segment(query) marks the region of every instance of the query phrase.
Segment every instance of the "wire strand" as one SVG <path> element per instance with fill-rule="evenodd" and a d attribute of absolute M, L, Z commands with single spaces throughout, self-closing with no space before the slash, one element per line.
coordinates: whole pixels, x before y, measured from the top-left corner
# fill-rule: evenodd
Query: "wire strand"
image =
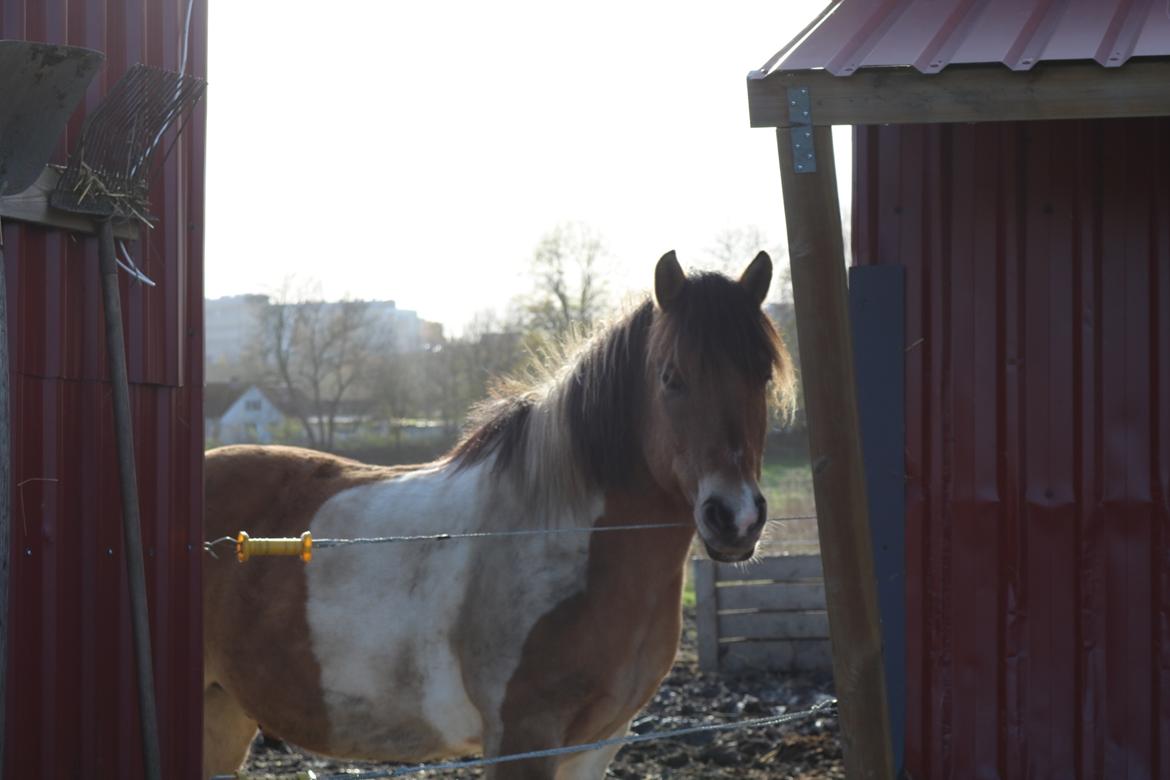
<path fill-rule="evenodd" d="M 642 524 L 544 529 L 522 529 L 501 531 L 461 532 L 415 535 L 403 535 L 376 537 L 338 538 L 322 538 L 313 540 L 313 550 L 343 547 L 355 545 L 464 540 L 534 536 L 573 533 L 593 534 L 602 532 L 651 530 L 656 529 L 694 527 L 693 523 L 658 523 L 654 524 Z M 204 542 L 204 550 L 215 557 L 214 548 L 221 544 L 236 544 L 235 537 L 225 536 Z M 768 523 L 816 519 L 816 515 L 801 515 L 768 519 Z"/>
<path fill-rule="evenodd" d="M 705 724 L 666 731 L 616 737 L 588 743 L 485 758 L 375 770 L 356 773 L 350 772 L 315 775 L 318 780 L 379 780 L 383 778 L 401 777 L 426 772 L 444 772 L 462 769 L 478 768 L 526 760 L 575 754 L 600 748 L 664 740 L 699 733 L 768 727 L 810 718 L 814 716 L 836 718 L 837 699 L 828 699 L 804 711 L 726 723 Z M 235 780 L 248 776 L 239 774 L 215 775 L 211 780 Z"/>

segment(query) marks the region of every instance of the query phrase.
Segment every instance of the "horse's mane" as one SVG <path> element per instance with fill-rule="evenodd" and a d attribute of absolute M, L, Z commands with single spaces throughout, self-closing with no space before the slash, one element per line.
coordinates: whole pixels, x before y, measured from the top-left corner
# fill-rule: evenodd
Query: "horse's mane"
<path fill-rule="evenodd" d="M 488 399 L 472 409 L 466 434 L 446 457 L 459 470 L 495 457 L 492 469 L 498 477 L 513 477 L 522 493 L 549 506 L 597 490 L 627 487 L 645 471 L 640 424 L 646 385 L 653 377 L 649 356 L 696 351 L 708 371 L 728 366 L 751 378 L 771 382 L 774 399 L 788 412 L 793 404 L 794 373 L 789 355 L 771 321 L 761 312 L 744 287 L 717 273 L 692 276 L 667 314 L 657 309 L 648 298 L 623 318 L 582 343 L 539 358 L 523 378 L 512 377 L 494 386 Z"/>

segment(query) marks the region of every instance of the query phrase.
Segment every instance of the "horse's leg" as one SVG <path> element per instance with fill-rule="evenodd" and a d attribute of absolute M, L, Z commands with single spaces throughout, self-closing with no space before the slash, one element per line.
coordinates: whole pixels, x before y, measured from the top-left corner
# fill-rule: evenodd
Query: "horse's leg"
<path fill-rule="evenodd" d="M 599 780 L 605 777 L 607 768 L 622 746 L 615 745 L 573 755 L 563 760 L 557 770 L 554 780 Z M 629 729 L 629 721 L 609 737 L 610 738 L 622 737 L 627 734 Z"/>
<path fill-rule="evenodd" d="M 204 701 L 203 776 L 235 773 L 245 759 L 250 744 L 259 725 L 247 715 L 230 694 L 216 683 L 205 687 Z"/>
<path fill-rule="evenodd" d="M 495 729 L 488 728 L 485 734 L 485 750 L 490 755 L 510 755 L 559 746 L 561 738 L 551 719 L 533 719 L 523 723 L 510 723 L 502 728 L 502 740 L 494 735 Z M 484 780 L 557 780 L 557 762 L 555 758 L 540 758 L 506 763 L 489 767 L 484 774 Z"/>

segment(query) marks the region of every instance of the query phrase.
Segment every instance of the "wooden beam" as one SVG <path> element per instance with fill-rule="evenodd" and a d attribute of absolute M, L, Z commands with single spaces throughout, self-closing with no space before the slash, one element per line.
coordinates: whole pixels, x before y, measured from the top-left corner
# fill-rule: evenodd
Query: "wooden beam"
<path fill-rule="evenodd" d="M 809 88 L 811 100 L 811 121 L 817 125 L 848 125 L 902 123 L 937 123 L 1092 118 L 1114 118 L 1170 115 L 1170 59 L 1132 60 L 1123 67 L 1105 68 L 1094 62 L 1046 62 L 1019 73 L 999 64 L 979 65 L 953 65 L 936 74 L 926 75 L 912 68 L 867 68 L 841 78 L 822 70 L 775 72 L 765 77 L 748 76 L 750 120 L 753 127 L 784 127 L 789 125 L 788 88 Z"/>
<path fill-rule="evenodd" d="M 847 778 L 893 778 L 893 767 L 876 584 L 870 537 L 845 276 L 845 265 L 831 133 L 830 127 L 816 127 L 813 132 L 816 161 L 815 173 L 796 173 L 790 129 L 780 128 L 777 133 L 796 318 L 818 522 L 845 766 Z"/>
<path fill-rule="evenodd" d="M 47 165 L 34 184 L 23 192 L 14 195 L 0 196 L 0 220 L 9 219 L 90 235 L 96 235 L 96 221 L 84 215 L 54 209 L 49 204 L 49 195 L 55 190 L 61 172 Z M 117 239 L 136 240 L 140 237 L 138 223 L 121 220 L 114 223 L 114 234 Z"/>
<path fill-rule="evenodd" d="M 696 624 L 700 670 L 706 673 L 717 673 L 719 668 L 717 613 L 718 609 L 714 562 L 706 558 L 693 560 L 693 571 L 696 601 Z"/>

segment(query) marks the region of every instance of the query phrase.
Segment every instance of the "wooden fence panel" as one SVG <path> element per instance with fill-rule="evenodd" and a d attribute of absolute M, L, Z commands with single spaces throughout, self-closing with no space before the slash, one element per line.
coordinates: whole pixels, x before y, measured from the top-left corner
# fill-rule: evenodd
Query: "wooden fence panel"
<path fill-rule="evenodd" d="M 741 673 L 747 671 L 780 671 L 795 672 L 831 669 L 832 661 L 831 647 L 828 639 L 811 640 L 782 640 L 732 643 L 724 645 L 721 651 L 720 670 L 730 673 Z"/>
<path fill-rule="evenodd" d="M 713 564 L 716 571 L 716 579 L 718 583 L 749 581 L 783 581 L 806 580 L 823 580 L 823 573 L 820 555 L 789 555 L 783 556 L 768 557 L 749 564 Z"/>
<path fill-rule="evenodd" d="M 745 612 L 718 615 L 719 638 L 724 639 L 820 639 L 829 637 L 829 629 L 827 611 Z"/>
<path fill-rule="evenodd" d="M 718 564 L 706 559 L 696 559 L 693 563 L 700 668 L 705 672 L 761 670 L 796 671 L 829 670 L 832 665 L 825 594 L 820 557 L 816 555 L 793 555 L 767 558 L 747 566 Z"/>
<path fill-rule="evenodd" d="M 784 582 L 726 587 L 720 589 L 718 605 L 719 610 L 815 610 L 824 609 L 826 602 L 824 585 L 820 582 Z M 714 582 L 712 578 L 711 586 L 713 594 Z"/>

